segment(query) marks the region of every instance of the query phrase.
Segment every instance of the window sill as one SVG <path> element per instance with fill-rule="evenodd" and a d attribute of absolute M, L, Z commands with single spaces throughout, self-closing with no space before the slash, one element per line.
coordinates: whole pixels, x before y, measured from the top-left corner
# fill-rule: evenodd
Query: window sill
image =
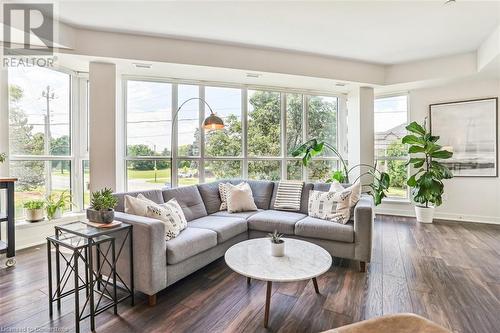
<path fill-rule="evenodd" d="M 392 198 L 384 198 L 382 201 L 382 203 L 391 203 L 400 204 L 411 204 L 411 201 L 409 199 L 405 198 L 406 199 Z"/>
<path fill-rule="evenodd" d="M 16 229 L 27 229 L 34 228 L 42 226 L 54 226 L 77 221 L 85 218 L 85 214 L 82 212 L 70 212 L 58 219 L 49 220 L 45 219 L 41 221 L 37 222 L 30 222 L 23 220 L 19 220 L 15 222 Z"/>

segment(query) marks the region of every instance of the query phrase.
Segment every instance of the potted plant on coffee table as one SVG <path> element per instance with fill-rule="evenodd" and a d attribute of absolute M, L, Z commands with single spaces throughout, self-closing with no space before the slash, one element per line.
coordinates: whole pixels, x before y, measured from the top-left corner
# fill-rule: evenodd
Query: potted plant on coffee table
<path fill-rule="evenodd" d="M 280 257 L 284 256 L 285 248 L 285 243 L 283 239 L 282 240 L 283 235 L 279 233 L 278 233 L 276 229 L 273 233 L 269 233 L 268 236 L 271 242 L 271 255 L 276 257 Z"/>
<path fill-rule="evenodd" d="M 44 218 L 44 209 L 45 203 L 43 200 L 35 199 L 24 202 L 23 207 L 24 208 L 25 220 L 29 222 L 35 222 L 42 221 Z"/>
<path fill-rule="evenodd" d="M 47 218 L 50 220 L 60 218 L 64 209 L 71 203 L 71 196 L 66 189 L 65 191 L 61 192 L 58 196 L 54 193 L 47 197 L 46 204 L 45 208 L 47 213 Z"/>
<path fill-rule="evenodd" d="M 442 196 L 444 192 L 444 185 L 443 180 L 453 178 L 451 171 L 446 166 L 439 162 L 439 160 L 452 158 L 453 154 L 452 152 L 442 149 L 443 147 L 437 143 L 439 136 L 433 136 L 426 128 L 426 121 L 422 126 L 416 122 L 412 122 L 405 128 L 411 133 L 402 138 L 402 143 L 410 145 L 408 151 L 411 157 L 407 163 L 412 165 L 416 172 L 406 181 L 411 190 L 413 200 L 416 204 L 415 209 L 417 221 L 424 223 L 432 223 L 434 215 L 434 208 L 442 204 Z"/>
<path fill-rule="evenodd" d="M 117 204 L 117 200 L 112 194 L 112 190 L 109 188 L 104 188 L 103 190 L 97 191 L 91 193 L 90 206 L 86 211 L 87 219 L 92 222 L 101 223 L 109 223 L 113 222 L 114 218 L 114 208 Z"/>

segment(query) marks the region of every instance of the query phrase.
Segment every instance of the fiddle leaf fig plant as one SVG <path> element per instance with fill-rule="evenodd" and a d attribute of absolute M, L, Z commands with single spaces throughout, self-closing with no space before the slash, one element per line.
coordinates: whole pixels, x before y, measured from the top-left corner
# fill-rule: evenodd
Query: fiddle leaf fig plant
<path fill-rule="evenodd" d="M 439 162 L 439 160 L 452 158 L 453 153 L 444 149 L 437 143 L 440 137 L 431 135 L 427 130 L 425 121 L 422 126 L 416 122 L 412 122 L 405 128 L 411 133 L 402 138 L 402 143 L 409 145 L 408 152 L 411 157 L 406 165 L 411 165 L 417 170 L 407 181 L 407 185 L 411 187 L 413 200 L 417 203 L 427 207 L 431 204 L 437 206 L 442 205 L 442 196 L 444 192 L 444 185 L 442 180 L 452 178 L 453 176 L 450 170 L 443 164 Z"/>
<path fill-rule="evenodd" d="M 387 196 L 386 193 L 390 185 L 390 176 L 385 172 L 380 171 L 374 166 L 366 164 L 358 164 L 349 168 L 346 162 L 336 148 L 327 142 L 320 141 L 314 138 L 300 145 L 292 151 L 292 156 L 297 157 L 301 157 L 303 165 L 307 167 L 314 157 L 322 152 L 326 148 L 333 152 L 338 157 L 341 164 L 341 170 L 334 170 L 329 178 L 326 182 L 328 183 L 336 180 L 341 183 L 350 183 L 349 175 L 355 168 L 368 168 L 369 170 L 360 174 L 352 183 L 354 183 L 365 175 L 371 175 L 373 178 L 373 182 L 369 184 L 365 184 L 372 190 L 369 193 L 373 196 L 375 205 L 379 205 L 382 201 L 383 198 Z"/>

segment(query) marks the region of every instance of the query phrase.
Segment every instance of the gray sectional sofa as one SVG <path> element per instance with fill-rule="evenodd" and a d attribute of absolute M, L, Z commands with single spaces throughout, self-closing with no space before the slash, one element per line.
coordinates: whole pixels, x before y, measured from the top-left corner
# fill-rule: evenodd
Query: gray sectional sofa
<path fill-rule="evenodd" d="M 370 261 L 372 249 L 373 211 L 373 199 L 364 194 L 351 213 L 351 221 L 345 225 L 313 218 L 307 215 L 308 199 L 310 190 L 328 191 L 330 185 L 319 183 L 305 183 L 302 193 L 301 210 L 296 212 L 273 210 L 278 182 L 245 180 L 250 184 L 258 211 L 234 213 L 219 210 L 221 202 L 217 182 L 165 190 L 153 190 L 115 194 L 118 200 L 115 219 L 133 225 L 134 267 L 135 290 L 149 295 L 150 304 L 156 303 L 156 293 L 213 261 L 223 256 L 226 250 L 233 245 L 250 238 L 264 237 L 275 230 L 289 237 L 307 240 L 324 248 L 333 256 L 358 260 L 364 272 L 366 263 Z M 158 203 L 163 203 L 175 197 L 183 209 L 189 226 L 175 238 L 165 242 L 163 223 L 158 220 L 124 213 L 124 194 L 136 196 L 140 193 Z M 128 276 L 129 251 L 124 248 L 117 264 L 118 271 L 123 278 Z M 225 180 L 234 184 L 239 184 L 243 180 Z"/>

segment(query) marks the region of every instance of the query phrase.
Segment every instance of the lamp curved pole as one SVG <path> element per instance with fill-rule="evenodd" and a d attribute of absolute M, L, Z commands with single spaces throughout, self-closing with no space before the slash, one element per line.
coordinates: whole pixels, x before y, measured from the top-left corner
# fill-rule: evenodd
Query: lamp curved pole
<path fill-rule="evenodd" d="M 174 170 L 173 165 L 173 152 L 175 148 L 173 147 L 174 135 L 174 125 L 180 111 L 185 104 L 193 100 L 199 100 L 203 102 L 208 108 L 210 110 L 211 114 L 215 114 L 214 113 L 212 109 L 208 103 L 203 99 L 198 97 L 193 97 L 184 101 L 177 109 L 174 114 L 172 119 L 171 130 L 171 151 L 170 162 L 171 162 L 170 169 L 170 183 L 172 188 L 173 186 L 173 178 L 174 180 L 173 173 Z"/>

